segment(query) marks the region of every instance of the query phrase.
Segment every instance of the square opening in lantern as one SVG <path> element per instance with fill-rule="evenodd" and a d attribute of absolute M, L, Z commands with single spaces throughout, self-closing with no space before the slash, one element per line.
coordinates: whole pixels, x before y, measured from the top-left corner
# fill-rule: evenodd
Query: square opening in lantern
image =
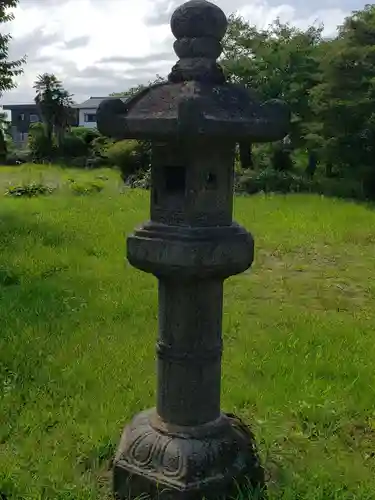
<path fill-rule="evenodd" d="M 184 195 L 186 187 L 186 168 L 183 166 L 165 166 L 164 170 L 165 188 L 167 195 L 178 195 L 176 194 Z"/>

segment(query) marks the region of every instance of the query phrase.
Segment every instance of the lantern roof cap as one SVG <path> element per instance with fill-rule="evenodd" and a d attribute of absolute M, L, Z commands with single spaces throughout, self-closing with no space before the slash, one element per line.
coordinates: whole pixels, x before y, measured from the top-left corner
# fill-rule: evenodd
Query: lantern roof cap
<path fill-rule="evenodd" d="M 168 81 L 149 86 L 125 102 L 113 99 L 102 101 L 97 112 L 97 127 L 102 134 L 118 139 L 139 139 L 162 140 L 174 139 L 178 137 L 225 137 L 236 141 L 247 140 L 253 142 L 269 142 L 282 139 L 288 132 L 290 120 L 289 108 L 282 102 L 274 100 L 263 104 L 254 92 L 241 85 L 226 82 L 223 70 L 217 61 L 222 51 L 222 40 L 227 30 L 228 22 L 224 12 L 216 5 L 205 0 L 191 0 L 177 8 L 171 19 L 171 30 L 176 39 L 174 46 L 175 53 L 179 58 L 168 77 Z"/>

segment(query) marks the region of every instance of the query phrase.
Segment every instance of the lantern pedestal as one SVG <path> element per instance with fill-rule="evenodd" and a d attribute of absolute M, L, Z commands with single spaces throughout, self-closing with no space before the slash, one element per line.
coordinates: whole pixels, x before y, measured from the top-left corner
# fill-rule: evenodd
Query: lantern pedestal
<path fill-rule="evenodd" d="M 125 429 L 114 463 L 114 488 L 119 499 L 145 497 L 168 499 L 210 499 L 227 498 L 238 495 L 238 488 L 251 486 L 256 487 L 264 482 L 263 470 L 258 461 L 253 437 L 250 431 L 234 417 L 223 414 L 216 420 L 199 426 L 189 427 L 174 426 L 167 424 L 158 417 L 155 409 L 139 413 Z"/>
<path fill-rule="evenodd" d="M 215 499 L 235 495 L 241 486 L 264 487 L 264 473 L 259 461 L 251 431 L 235 417 L 220 412 L 223 282 L 229 276 L 243 272 L 251 266 L 254 254 L 253 237 L 240 225 L 233 223 L 227 226 L 202 227 L 175 226 L 149 221 L 127 238 L 127 260 L 137 268 L 155 275 L 159 282 L 159 333 L 157 343 L 158 375 L 157 408 L 138 414 L 124 431 L 114 464 L 114 491 L 120 500 L 134 499 L 145 494 L 151 498 Z"/>

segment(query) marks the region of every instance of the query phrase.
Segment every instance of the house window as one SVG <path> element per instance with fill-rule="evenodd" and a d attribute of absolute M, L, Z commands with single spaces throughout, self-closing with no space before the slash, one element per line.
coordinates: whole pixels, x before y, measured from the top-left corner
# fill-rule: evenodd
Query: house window
<path fill-rule="evenodd" d="M 24 121 L 25 119 L 25 115 L 24 114 L 20 114 L 20 117 L 19 117 L 21 121 Z"/>
<path fill-rule="evenodd" d="M 30 123 L 35 123 L 39 121 L 39 116 L 35 114 L 30 114 Z"/>
<path fill-rule="evenodd" d="M 91 123 L 96 122 L 96 114 L 89 113 L 85 113 L 84 115 L 84 119 L 85 123 Z"/>

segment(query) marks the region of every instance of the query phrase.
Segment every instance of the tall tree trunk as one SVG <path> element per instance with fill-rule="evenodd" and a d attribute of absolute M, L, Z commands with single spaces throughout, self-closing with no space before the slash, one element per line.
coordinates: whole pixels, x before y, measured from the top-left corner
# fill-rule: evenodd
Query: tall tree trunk
<path fill-rule="evenodd" d="M 65 134 L 65 128 L 62 126 L 55 126 L 55 130 L 57 142 L 57 146 L 60 147 L 63 141 Z"/>
<path fill-rule="evenodd" d="M 50 120 L 46 118 L 43 118 L 45 135 L 47 139 L 48 149 L 48 153 L 51 157 L 52 154 L 53 144 L 53 125 L 52 125 Z"/>

